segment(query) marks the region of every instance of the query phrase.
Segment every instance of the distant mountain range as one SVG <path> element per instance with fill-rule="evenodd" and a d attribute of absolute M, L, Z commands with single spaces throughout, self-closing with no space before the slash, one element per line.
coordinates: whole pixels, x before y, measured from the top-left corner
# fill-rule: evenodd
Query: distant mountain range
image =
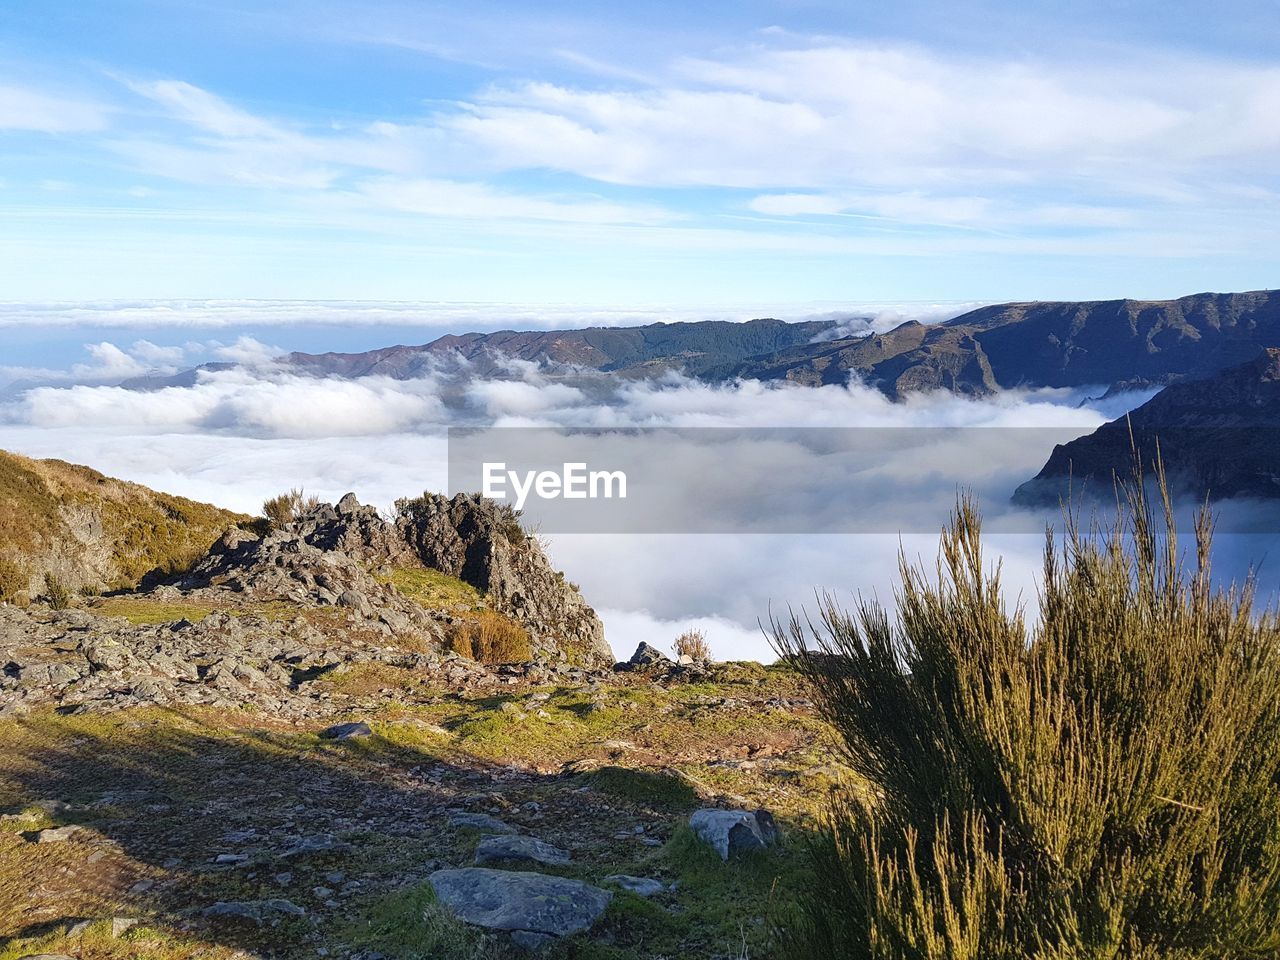
<path fill-rule="evenodd" d="M 839 325 L 829 320 L 792 323 L 766 318 L 743 323 L 711 321 L 611 328 L 448 335 L 421 345 L 398 345 L 360 353 L 288 354 L 280 362 L 300 372 L 320 376 L 352 378 L 375 375 L 407 380 L 461 359 L 476 376 L 503 376 L 512 361 L 528 361 L 567 371 L 586 369 L 626 377 L 648 377 L 672 370 L 713 382 L 733 379 L 786 380 L 803 384 L 846 383 L 852 374 L 896 399 L 916 391 L 940 389 L 977 397 L 1016 387 L 1154 386 L 1207 376 L 1250 359 L 1265 347 L 1280 346 L 1280 292 L 1259 291 L 1235 294 L 1198 294 L 1168 301 L 1026 302 L 983 307 L 942 323 L 907 322 L 884 333 L 838 337 Z M 189 384 L 195 375 L 191 370 L 171 377 L 143 377 L 123 384 L 138 390 Z"/>

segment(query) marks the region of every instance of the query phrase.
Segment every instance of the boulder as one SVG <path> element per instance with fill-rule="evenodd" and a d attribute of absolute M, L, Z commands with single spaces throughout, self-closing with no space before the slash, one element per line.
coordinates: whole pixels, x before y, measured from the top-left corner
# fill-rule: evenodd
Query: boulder
<path fill-rule="evenodd" d="M 516 829 L 495 817 L 482 813 L 458 812 L 449 817 L 449 825 L 453 827 L 470 828 L 483 831 L 487 834 L 500 835 L 508 835 L 517 833 Z"/>
<path fill-rule="evenodd" d="M 659 649 L 645 642 L 641 642 L 630 659 L 621 665 L 624 669 L 635 669 L 660 664 L 670 664 L 671 660 Z"/>
<path fill-rule="evenodd" d="M 689 825 L 698 838 L 711 846 L 726 861 L 740 854 L 764 850 L 777 841 L 779 834 L 772 815 L 763 809 L 754 811 L 706 808 L 697 811 L 691 815 Z"/>
<path fill-rule="evenodd" d="M 464 922 L 492 930 L 561 936 L 571 935 L 589 929 L 605 910 L 612 898 L 611 893 L 582 881 L 533 873 L 474 868 L 440 870 L 432 874 L 429 880 L 439 902 Z"/>
<path fill-rule="evenodd" d="M 482 838 L 475 852 L 476 864 L 498 863 L 505 861 L 528 861 L 550 866 L 565 866 L 572 860 L 568 852 L 552 845 L 530 837 L 516 835 L 491 835 Z"/>
<path fill-rule="evenodd" d="M 319 735 L 321 739 L 336 740 L 345 740 L 372 736 L 372 731 L 368 724 L 362 721 L 356 721 L 334 725 L 322 731 Z"/>

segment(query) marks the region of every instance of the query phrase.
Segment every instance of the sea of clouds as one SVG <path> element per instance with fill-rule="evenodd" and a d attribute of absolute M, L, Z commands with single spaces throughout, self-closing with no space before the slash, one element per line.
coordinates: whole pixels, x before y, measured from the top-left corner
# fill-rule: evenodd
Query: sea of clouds
<path fill-rule="evenodd" d="M 979 400 L 938 393 L 894 403 L 857 381 L 814 388 L 750 381 L 711 385 L 675 375 L 634 381 L 513 361 L 496 375 L 476 376 L 463 361 L 446 358 L 418 379 L 322 379 L 298 375 L 255 342 L 240 342 L 241 364 L 229 370 L 201 372 L 190 385 L 142 391 L 101 383 L 51 383 L 22 390 L 0 403 L 0 447 L 30 455 L 80 461 L 115 476 L 251 513 L 268 497 L 293 486 L 332 500 L 349 491 L 386 510 L 398 497 L 447 488 L 449 426 L 644 428 L 953 428 L 971 456 L 907 445 L 880 451 L 869 481 L 845 462 L 793 456 L 784 449 L 756 452 L 757 481 L 733 491 L 733 512 L 771 511 L 792 489 L 844 511 L 886 518 L 872 533 L 814 533 L 683 532 L 667 518 L 649 533 L 550 533 L 552 558 L 601 612 L 614 651 L 624 657 L 642 640 L 664 647 L 684 628 L 702 628 L 719 657 L 768 659 L 772 654 L 759 624 L 773 613 L 813 604 L 817 591 L 873 596 L 892 604 L 899 555 L 932 564 L 939 532 L 961 492 L 974 495 L 994 530 L 987 541 L 992 563 L 1001 562 L 1009 601 L 1034 607 L 1043 536 L 1032 531 L 1059 518 L 1056 509 L 1034 514 L 1032 524 L 1001 524 L 1019 513 L 1008 501 L 1015 486 L 1036 473 L 1048 455 L 1044 430 L 1064 439 L 1084 434 L 1145 400 L 1149 393 L 1094 400 L 1090 391 L 1013 391 Z M 1274 537 L 1236 537 L 1226 545 L 1232 576 L 1262 559 Z M 699 504 L 682 503 L 678 470 L 666 496 L 675 510 L 697 511 Z M 992 436 L 1042 438 L 1034 442 L 973 445 Z"/>

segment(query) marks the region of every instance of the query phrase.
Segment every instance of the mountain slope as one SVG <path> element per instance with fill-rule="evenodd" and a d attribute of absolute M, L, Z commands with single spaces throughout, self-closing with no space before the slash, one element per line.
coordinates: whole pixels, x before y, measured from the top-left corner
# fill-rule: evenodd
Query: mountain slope
<path fill-rule="evenodd" d="M 1128 477 L 1135 445 L 1147 465 L 1160 453 L 1173 485 L 1201 498 L 1280 497 L 1280 367 L 1280 349 L 1272 348 L 1246 363 L 1206 379 L 1171 385 L 1125 417 L 1109 422 L 1090 435 L 1056 447 L 1038 475 L 1018 488 L 1013 500 L 1024 504 L 1051 503 L 1066 495 L 1069 487 L 1076 492 L 1110 495 L 1113 475 Z"/>
<path fill-rule="evenodd" d="M 394 346 L 361 353 L 290 354 L 282 362 L 301 371 L 323 376 L 353 377 L 379 375 L 405 380 L 417 376 L 447 357 L 462 356 L 480 375 L 500 370 L 502 358 L 583 367 L 606 372 L 639 373 L 676 366 L 695 374 L 707 367 L 774 352 L 811 341 L 831 328 L 832 321 L 792 323 L 771 319 L 760 319 L 742 323 L 715 321 L 670 324 L 658 323 L 639 327 L 520 332 L 512 331 L 447 335 L 420 346 Z"/>
<path fill-rule="evenodd" d="M 786 379 L 801 383 L 840 382 L 852 372 L 894 397 L 913 390 L 942 388 L 969 394 L 990 393 L 999 388 L 1110 385 L 1125 381 L 1164 383 L 1211 374 L 1245 361 L 1263 347 L 1280 346 L 1280 293 L 1261 291 L 1237 294 L 1199 294 L 1168 301 L 1123 300 L 1075 303 L 1012 303 L 980 308 L 939 325 L 904 324 L 887 333 L 796 347 L 772 357 L 758 357 L 721 371 L 725 374 L 760 379 Z"/>
<path fill-rule="evenodd" d="M 53 574 L 70 589 L 131 587 L 154 568 L 168 572 L 183 569 L 203 554 L 225 529 L 250 519 L 242 515 L 109 477 L 87 467 L 56 460 L 34 460 L 0 450 L 0 554 L 28 578 L 27 593 L 41 590 L 45 573 Z"/>

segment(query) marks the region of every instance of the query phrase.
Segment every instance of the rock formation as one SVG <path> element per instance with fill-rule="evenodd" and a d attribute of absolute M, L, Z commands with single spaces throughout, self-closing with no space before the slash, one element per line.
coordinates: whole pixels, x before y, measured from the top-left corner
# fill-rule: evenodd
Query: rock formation
<path fill-rule="evenodd" d="M 415 500 L 399 502 L 401 516 L 396 526 L 423 564 L 461 579 L 485 593 L 493 607 L 517 620 L 529 630 L 538 649 L 564 651 L 591 664 L 612 663 L 612 652 L 604 639 L 603 625 L 576 588 L 551 566 L 536 538 L 523 531 L 511 507 L 473 495 L 459 494 L 450 499 L 440 494 L 427 494 Z"/>

